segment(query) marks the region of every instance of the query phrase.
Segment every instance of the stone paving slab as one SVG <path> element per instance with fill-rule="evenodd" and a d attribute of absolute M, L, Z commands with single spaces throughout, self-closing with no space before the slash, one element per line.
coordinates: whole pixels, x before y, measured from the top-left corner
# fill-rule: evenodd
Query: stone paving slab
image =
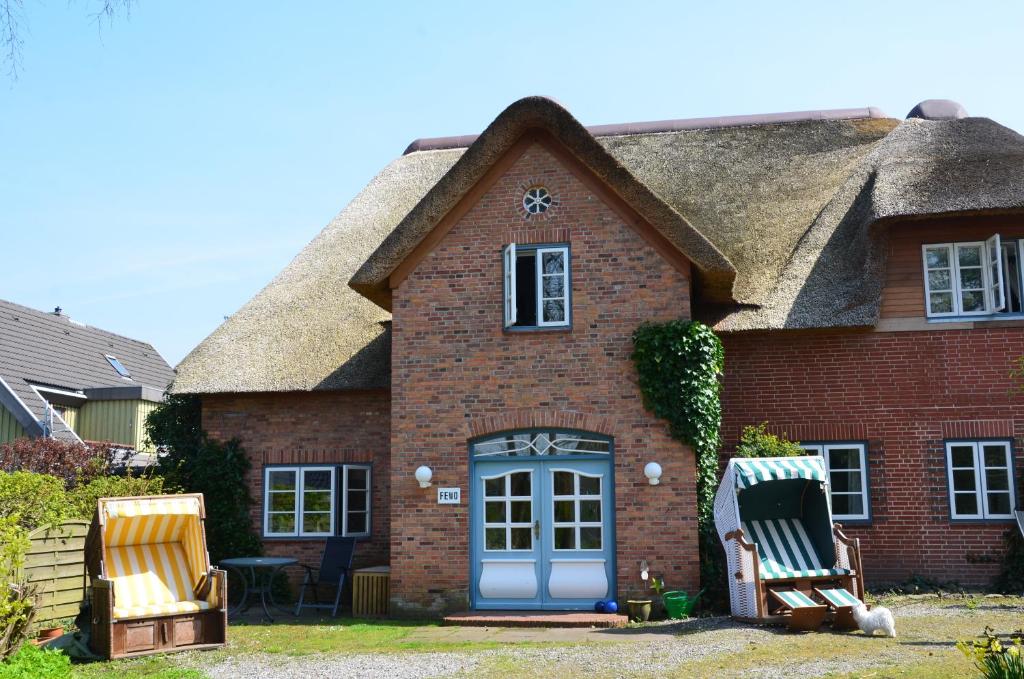
<path fill-rule="evenodd" d="M 528 611 L 470 611 L 445 616 L 442 625 L 500 627 L 584 628 L 609 628 L 624 627 L 628 622 L 627 616 L 615 614 L 602 614 L 590 612 Z"/>

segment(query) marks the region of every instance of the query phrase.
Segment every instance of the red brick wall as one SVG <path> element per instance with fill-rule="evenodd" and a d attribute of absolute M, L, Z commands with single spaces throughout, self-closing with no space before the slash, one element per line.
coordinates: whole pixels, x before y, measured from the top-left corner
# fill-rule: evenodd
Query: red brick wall
<path fill-rule="evenodd" d="M 1023 396 L 1011 394 L 1010 361 L 1024 354 L 1024 331 L 1020 328 L 977 328 L 969 330 L 879 333 L 822 332 L 816 333 L 745 333 L 724 336 L 726 363 L 723 398 L 723 436 L 727 449 L 735 445 L 742 426 L 767 420 L 773 429 L 798 440 L 867 440 L 872 525 L 848 528 L 851 535 L 861 538 L 865 572 L 869 584 L 898 582 L 917 575 L 941 581 L 975 585 L 987 583 L 998 570 L 1004 531 L 1016 528 L 1006 523 L 951 523 L 945 465 L 944 439 L 962 437 L 1014 437 L 1014 452 L 1020 472 L 1019 448 L 1024 437 Z"/>
<path fill-rule="evenodd" d="M 392 607 L 410 612 L 431 612 L 468 606 L 469 534 L 468 439 L 478 434 L 525 426 L 577 426 L 601 431 L 615 438 L 618 587 L 621 596 L 640 590 L 638 562 L 643 558 L 674 587 L 693 590 L 698 583 L 693 453 L 669 438 L 665 425 L 642 408 L 631 359 L 631 333 L 643 321 L 689 317 L 688 276 L 668 264 L 598 193 L 540 145 L 534 144 L 510 167 L 393 292 L 392 509 Z M 501 247 L 509 243 L 569 242 L 571 246 L 573 328 L 569 331 L 504 333 Z M 520 209 L 523 189 L 538 180 L 546 184 L 559 203 L 542 219 L 525 220 Z M 459 486 L 466 490 L 461 506 L 436 505 L 436 486 Z M 649 487 L 641 469 L 653 459 L 664 466 L 664 485 Z M 424 463 L 434 469 L 434 488 L 420 490 L 412 471 Z"/>
<path fill-rule="evenodd" d="M 389 439 L 390 398 L 387 392 L 367 392 L 260 393 L 254 394 L 207 395 L 202 398 L 202 419 L 204 428 L 214 438 L 220 440 L 238 438 L 253 465 L 247 477 L 254 503 L 251 512 L 254 529 L 262 536 L 263 486 L 263 469 L 266 464 L 372 463 L 371 538 L 359 542 L 356 552 L 356 566 L 388 564 L 390 539 L 389 526 Z M 296 556 L 303 564 L 319 566 L 324 544 L 322 539 L 275 539 L 264 540 L 265 554 L 277 556 Z"/>

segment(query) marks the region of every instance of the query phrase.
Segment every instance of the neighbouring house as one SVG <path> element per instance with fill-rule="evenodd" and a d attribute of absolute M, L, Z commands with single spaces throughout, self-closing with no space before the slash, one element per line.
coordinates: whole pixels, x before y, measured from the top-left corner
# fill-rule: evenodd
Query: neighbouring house
<path fill-rule="evenodd" d="M 507 108 L 481 135 L 417 140 L 379 174 L 274 280 L 197 347 L 178 367 L 176 392 L 201 395 L 204 428 L 215 438 L 239 437 L 252 459 L 253 520 L 270 554 L 290 554 L 314 565 L 328 535 L 357 536 L 361 563 L 390 563 L 392 610 L 414 614 L 471 608 L 581 609 L 604 597 L 639 594 L 641 560 L 676 589 L 699 587 L 694 458 L 640 402 L 630 336 L 642 322 L 694 318 L 711 325 L 725 342 L 723 457 L 735 446 L 743 426 L 767 421 L 827 462 L 834 514 L 862 544 L 869 584 L 918 576 L 981 585 L 995 574 L 1015 505 L 1024 414 L 1010 374 L 1013 359 L 1024 354 L 1024 138 L 990 119 L 970 117 L 954 102 L 930 99 L 901 121 L 869 108 L 584 127 L 549 98 L 526 98 Z M 652 460 L 662 467 L 661 484 L 650 486 L 643 469 Z"/>
<path fill-rule="evenodd" d="M 140 452 L 153 452 L 144 432 L 145 417 L 163 400 L 165 391 L 174 377 L 174 371 L 151 345 L 95 328 L 71 319 L 58 308 L 48 313 L 0 300 L 0 444 L 21 437 L 51 437 L 69 441 L 110 443 Z"/>

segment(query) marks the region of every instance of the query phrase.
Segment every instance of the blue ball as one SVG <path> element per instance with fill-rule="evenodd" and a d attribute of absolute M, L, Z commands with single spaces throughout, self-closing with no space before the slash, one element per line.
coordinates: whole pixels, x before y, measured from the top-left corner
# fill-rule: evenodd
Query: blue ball
<path fill-rule="evenodd" d="M 599 613 L 605 612 L 606 606 L 604 601 L 597 601 L 594 605 L 594 610 Z"/>
<path fill-rule="evenodd" d="M 610 600 L 605 603 L 604 608 L 605 612 L 613 614 L 618 612 L 618 607 L 617 602 L 613 600 Z"/>

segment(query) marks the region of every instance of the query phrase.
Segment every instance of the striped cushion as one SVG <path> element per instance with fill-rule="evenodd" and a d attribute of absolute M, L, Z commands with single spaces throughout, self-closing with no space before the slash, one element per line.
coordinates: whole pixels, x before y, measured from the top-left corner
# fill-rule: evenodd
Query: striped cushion
<path fill-rule="evenodd" d="M 816 589 L 815 591 L 820 595 L 831 605 L 836 608 L 840 608 L 859 605 L 862 602 L 845 588 L 829 588 L 827 589 Z"/>
<path fill-rule="evenodd" d="M 161 604 L 155 604 L 131 607 L 115 606 L 113 610 L 114 618 L 120 620 L 153 616 L 192 613 L 211 609 L 211 605 L 205 601 L 198 601 L 192 600 Z"/>
<path fill-rule="evenodd" d="M 773 594 L 787 606 L 792 609 L 815 607 L 821 606 L 802 592 L 794 590 L 786 590 L 782 591 L 772 590 Z"/>
<path fill-rule="evenodd" d="M 767 580 L 786 578 L 842 575 L 850 572 L 844 569 L 825 567 L 820 560 L 800 519 L 774 519 L 770 520 L 742 522 L 742 528 L 745 536 L 752 542 L 756 543 L 760 562 L 760 579 Z"/>
<path fill-rule="evenodd" d="M 196 599 L 192 586 L 184 549 L 180 543 L 159 543 L 154 544 L 107 547 L 106 576 L 113 582 L 115 607 L 123 611 L 142 611 L 132 616 L 143 615 L 154 607 L 173 606 L 185 602 L 191 602 Z"/>

